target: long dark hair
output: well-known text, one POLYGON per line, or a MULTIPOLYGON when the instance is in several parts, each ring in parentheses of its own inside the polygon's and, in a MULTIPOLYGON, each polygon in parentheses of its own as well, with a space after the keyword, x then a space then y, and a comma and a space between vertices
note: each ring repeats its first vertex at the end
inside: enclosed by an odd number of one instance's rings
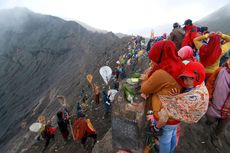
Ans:
POLYGON ((57 116, 58 120, 63 120, 63 112, 59 111, 58 113, 57 111, 57 116))

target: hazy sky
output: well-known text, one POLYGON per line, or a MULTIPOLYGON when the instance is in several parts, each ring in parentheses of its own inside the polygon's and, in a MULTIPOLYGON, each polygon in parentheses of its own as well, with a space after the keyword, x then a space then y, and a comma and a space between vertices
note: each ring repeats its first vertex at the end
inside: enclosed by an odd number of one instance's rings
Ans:
POLYGON ((18 6, 22 7, 26 7, 31 10, 38 13, 47 14, 57 16, 67 20, 78 20, 83 22, 91 26, 96 28, 114 32, 118 32, 130 34, 138 34, 137 31, 148 31, 155 28, 154 27, 166 24, 171 24, 175 22, 183 23, 183 21, 189 18, 195 21, 209 14, 228 3, 230 0, 0 0, 0 9, 7 8, 12 8, 18 6))

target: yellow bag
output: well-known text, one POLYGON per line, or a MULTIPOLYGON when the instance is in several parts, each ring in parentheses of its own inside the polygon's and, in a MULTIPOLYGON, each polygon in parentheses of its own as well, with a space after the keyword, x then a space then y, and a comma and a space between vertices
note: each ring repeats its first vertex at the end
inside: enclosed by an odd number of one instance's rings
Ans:
POLYGON ((91 122, 90 119, 86 119, 87 124, 91 131, 96 132, 96 131, 91 122))

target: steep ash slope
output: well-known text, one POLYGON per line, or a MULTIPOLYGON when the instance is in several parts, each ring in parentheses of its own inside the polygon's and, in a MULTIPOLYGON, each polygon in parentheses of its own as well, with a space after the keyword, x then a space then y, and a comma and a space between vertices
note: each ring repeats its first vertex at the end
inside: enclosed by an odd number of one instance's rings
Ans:
POLYGON ((30 138, 31 133, 28 132, 29 125, 37 119, 38 115, 43 114, 50 118, 55 115, 60 106, 57 102, 55 96, 59 94, 65 95, 72 109, 80 93, 80 89, 87 87, 85 76, 89 73, 94 74, 96 80, 102 85, 102 81, 99 76, 98 71, 99 67, 108 63, 114 63, 120 53, 127 43, 128 38, 119 39, 112 33, 101 34, 88 31, 77 23, 72 21, 65 21, 56 17, 38 14, 32 12, 24 8, 15 8, 13 9, 0 11, 0 24, 1 28, 0 35, 0 62, 1 66, 0 73, 0 118, 1 122, 0 127, 0 147, 3 152, 14 152, 18 151, 19 146, 25 142, 21 140, 30 138), (12 144, 18 144, 12 146, 12 144))

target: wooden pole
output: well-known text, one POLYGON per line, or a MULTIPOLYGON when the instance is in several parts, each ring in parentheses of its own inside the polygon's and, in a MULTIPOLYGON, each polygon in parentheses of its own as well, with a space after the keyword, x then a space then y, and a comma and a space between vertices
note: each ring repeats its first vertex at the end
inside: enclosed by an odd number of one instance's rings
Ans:
MULTIPOLYGON (((67 104, 66 98, 64 96, 60 95, 57 96, 58 100, 59 98, 59 103, 63 106, 61 107, 68 108, 66 107, 70 105, 67 104)), ((74 141, 75 141, 74 132, 73 134, 73 129, 71 121, 71 119, 69 119, 69 123, 72 136, 74 141)))

